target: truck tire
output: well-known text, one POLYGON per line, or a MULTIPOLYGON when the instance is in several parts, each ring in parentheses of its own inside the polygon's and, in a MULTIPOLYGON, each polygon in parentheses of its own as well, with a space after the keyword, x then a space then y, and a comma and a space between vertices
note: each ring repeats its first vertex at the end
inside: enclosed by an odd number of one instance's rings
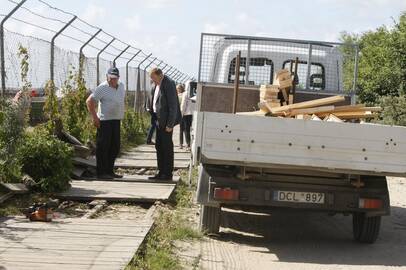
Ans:
POLYGON ((219 232, 220 226, 221 208, 217 207, 202 205, 200 211, 200 228, 202 232, 210 234, 216 234, 219 232))
POLYGON ((381 217, 382 216, 378 216, 368 217, 364 214, 366 213, 354 213, 353 216, 353 231, 354 239, 359 242, 362 243, 369 243, 371 244, 375 242, 379 234, 380 229, 381 217))

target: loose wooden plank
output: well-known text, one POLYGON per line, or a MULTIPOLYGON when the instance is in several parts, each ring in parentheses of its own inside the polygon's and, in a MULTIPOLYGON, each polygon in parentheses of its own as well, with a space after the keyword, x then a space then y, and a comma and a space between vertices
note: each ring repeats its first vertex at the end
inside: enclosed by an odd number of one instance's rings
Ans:
POLYGON ((279 107, 280 108, 269 108, 272 113, 275 114, 279 113, 288 112, 289 110, 298 109, 302 109, 316 107, 332 104, 339 102, 341 102, 345 100, 345 96, 333 96, 331 97, 323 98, 310 101, 301 102, 279 107))
POLYGON ((265 113, 263 111, 259 110, 260 111, 246 112, 238 112, 237 114, 241 115, 245 115, 258 116, 265 116, 265 113))
POLYGON ((0 192, 0 204, 2 203, 13 196, 15 194, 12 192, 7 192, 9 193, 1 194, 0 192))
POLYGON ((335 115, 333 114, 328 115, 324 120, 323 118, 323 121, 330 122, 343 122, 343 120, 342 120, 335 115))
POLYGON ((49 223, 31 222, 21 217, 0 219, 0 265, 8 269, 123 269, 133 257, 153 224, 153 220, 145 220, 141 222, 122 220, 100 219, 87 220, 79 219, 68 219, 58 220, 49 223))
POLYGON ((300 114, 311 114, 309 115, 315 114, 334 111, 335 107, 333 106, 320 106, 322 107, 317 107, 301 109, 293 109, 289 114, 289 116, 294 116, 300 114))
POLYGON ((0 183, 1 185, 2 186, 11 192, 13 192, 15 194, 20 194, 27 193, 29 191, 25 184, 19 183, 0 183))
MULTIPOLYGON (((124 152, 119 158, 133 159, 136 160, 156 160, 156 153, 154 152, 137 152, 131 151, 129 152, 124 152)), ((174 155, 174 159, 177 160, 190 160, 190 153, 175 153, 174 155)))
MULTIPOLYGON (((118 158, 115 163, 115 167, 118 168, 129 168, 127 169, 136 168, 157 168, 157 164, 156 160, 137 160, 122 158, 118 158)), ((90 159, 85 159, 78 157, 74 157, 73 160, 74 163, 77 164, 91 167, 96 168, 96 161, 94 157, 88 158, 90 159)), ((174 167, 176 169, 184 169, 189 167, 189 161, 187 160, 176 160, 175 158, 174 167)))
MULTIPOLYGON (((150 180, 147 178, 151 175, 143 175, 138 174, 134 175, 123 175, 123 178, 106 179, 100 179, 93 177, 94 178, 90 177, 87 178, 83 177, 75 180, 92 181, 105 181, 124 182, 137 182, 146 183, 144 182, 151 183, 168 183, 168 181, 156 180, 150 180)), ((180 176, 173 176, 172 182, 176 183, 180 180, 180 176)))
POLYGON ((109 201, 118 201, 141 202, 154 202, 159 200, 164 201, 168 200, 175 188, 176 183, 167 182, 169 183, 152 183, 130 182, 106 181, 87 181, 73 180, 71 183, 71 188, 65 192, 57 194, 58 197, 67 199, 76 200, 91 201, 97 199, 109 201))
MULTIPOLYGON (((370 118, 374 118, 378 116, 377 114, 368 111, 364 112, 363 111, 359 112, 337 112, 333 114, 341 119, 355 119, 370 118)), ((321 117, 325 117, 328 116, 327 114, 323 113, 321 114, 317 114, 321 117)))

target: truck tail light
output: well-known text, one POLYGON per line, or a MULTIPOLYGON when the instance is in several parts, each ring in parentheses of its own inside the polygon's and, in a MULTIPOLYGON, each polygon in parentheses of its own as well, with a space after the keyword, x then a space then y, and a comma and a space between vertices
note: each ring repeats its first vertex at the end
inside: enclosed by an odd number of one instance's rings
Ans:
POLYGON ((224 200, 235 201, 239 199, 239 190, 235 189, 227 188, 215 188, 214 191, 214 199, 220 200, 224 200))
POLYGON ((383 203, 381 199, 374 199, 364 198, 360 198, 359 201, 359 208, 368 209, 380 209, 383 207, 383 203))

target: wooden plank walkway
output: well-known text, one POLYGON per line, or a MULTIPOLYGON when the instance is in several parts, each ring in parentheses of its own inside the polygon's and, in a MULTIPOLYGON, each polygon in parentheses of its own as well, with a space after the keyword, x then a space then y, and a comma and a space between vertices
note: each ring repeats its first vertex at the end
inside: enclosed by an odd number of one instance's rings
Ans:
POLYGON ((165 183, 119 181, 99 181, 77 180, 73 180, 71 183, 71 188, 67 191, 56 195, 61 198, 72 200, 89 201, 97 199, 102 199, 108 201, 144 202, 148 202, 152 203, 159 200, 162 201, 167 201, 173 192, 177 184, 171 182, 165 183))
POLYGON ((21 216, 13 218, 0 218, 0 269, 14 270, 27 269, 55 270, 72 269, 78 270, 82 269, 105 270, 124 269, 137 251, 153 224, 153 220, 135 221, 103 219, 69 219, 57 220, 49 223, 37 222, 31 222, 21 216))
MULTIPOLYGON (((156 169, 157 165, 156 159, 149 159, 137 160, 130 158, 117 158, 115 164, 115 168, 135 169, 139 168, 156 169)), ((90 157, 89 159, 85 159, 78 157, 73 158, 74 163, 92 167, 96 168, 96 161, 95 157, 90 157)), ((178 160, 176 158, 176 153, 175 155, 174 168, 177 169, 184 169, 188 168, 189 164, 189 160, 182 159, 178 160)))

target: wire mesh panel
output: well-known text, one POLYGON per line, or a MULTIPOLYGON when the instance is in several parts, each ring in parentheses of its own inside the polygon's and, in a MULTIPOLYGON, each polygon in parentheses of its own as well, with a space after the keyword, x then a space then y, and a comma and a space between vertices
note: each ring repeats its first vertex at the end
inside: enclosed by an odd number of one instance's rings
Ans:
POLYGON ((10 91, 14 91, 22 85, 20 73, 21 73, 20 60, 18 56, 19 48, 21 46, 27 49, 29 57, 28 61, 29 65, 28 79, 34 87, 39 88, 44 86, 46 81, 49 79, 49 62, 50 48, 49 43, 43 40, 27 36, 20 35, 20 34, 5 30, 5 65, 6 77, 5 81, 7 87, 10 91))
POLYGON ((314 91, 341 92, 354 90, 354 83, 357 54, 356 46, 352 44, 347 44, 323 42, 267 38, 212 34, 202 34, 199 67, 199 81, 215 83, 234 83, 236 58, 241 51, 240 74, 240 83, 250 85, 272 84, 276 72, 282 69, 287 69, 294 73, 297 61, 297 90, 314 91))
POLYGON ((21 60, 18 54, 20 45, 27 50, 29 58, 28 62, 29 68, 27 79, 32 85, 34 91, 30 93, 42 96, 44 92, 44 88, 48 80, 52 78, 58 91, 57 95, 63 95, 61 89, 70 76, 80 73, 83 77, 88 90, 93 90, 100 83, 106 80, 106 71, 114 64, 120 71, 121 80, 130 94, 127 99, 133 100, 137 99, 137 110, 144 103, 145 90, 149 91, 151 87, 150 82, 144 70, 155 65, 171 66, 159 58, 127 43, 97 27, 85 21, 74 14, 55 7, 44 0, 24 1, 6 0, 0 7, 0 19, 4 28, 4 36, 0 34, 0 42, 4 42, 4 60, 1 52, 1 66, 1 94, 13 95, 22 88, 21 71, 21 60), (80 51, 83 55, 83 66, 79 67, 80 51))

